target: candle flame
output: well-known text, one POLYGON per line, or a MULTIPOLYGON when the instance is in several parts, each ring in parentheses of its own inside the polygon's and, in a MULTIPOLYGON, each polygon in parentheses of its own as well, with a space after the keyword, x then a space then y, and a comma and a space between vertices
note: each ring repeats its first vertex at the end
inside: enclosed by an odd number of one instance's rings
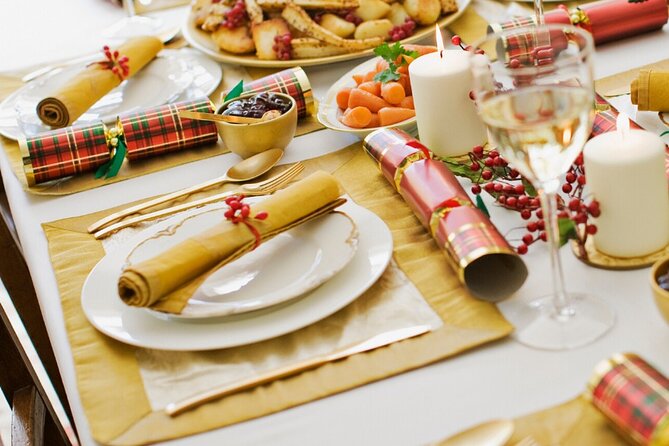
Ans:
POLYGON ((435 25, 435 37, 438 51, 441 57, 443 58, 442 51, 443 53, 444 47, 444 43, 442 34, 440 29, 438 25, 435 25))
POLYGON ((617 133, 619 136, 619 138, 624 140, 630 133, 630 126, 628 117, 624 113, 620 113, 617 118, 616 123, 617 133))

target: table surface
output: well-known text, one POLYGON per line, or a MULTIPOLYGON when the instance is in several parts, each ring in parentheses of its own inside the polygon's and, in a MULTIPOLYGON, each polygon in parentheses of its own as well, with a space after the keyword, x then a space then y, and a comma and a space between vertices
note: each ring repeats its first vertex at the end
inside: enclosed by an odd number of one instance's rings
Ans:
MULTIPOLYGON (((588 291, 600 296, 615 308, 617 319, 615 327, 595 343, 573 351, 552 352, 529 349, 509 338, 439 363, 269 416, 166 443, 178 445, 224 444, 378 444, 391 445, 422 444, 434 441, 468 426, 492 418, 515 417, 565 401, 582 392, 595 364, 617 351, 635 351, 663 370, 669 371, 669 329, 653 305, 648 270, 614 272, 590 268, 577 261, 567 247, 562 253, 568 289, 576 291, 588 291)), ((0 169, 19 234, 83 444, 94 444, 77 392, 73 363, 64 325, 58 292, 40 223, 96 211, 160 193, 166 193, 219 175, 239 159, 229 154, 73 195, 60 197, 41 197, 26 194, 10 169, 5 153, 0 150, 0 169)), ((93 52, 103 44, 94 32, 123 18, 123 11, 102 0, 69 0, 65 2, 38 0, 23 2, 0 0, 0 72, 15 71, 41 63, 93 52)), ((664 30, 599 47, 595 59, 595 76, 602 77, 665 58, 664 44, 669 46, 669 29, 668 25, 664 30)), ((356 141, 349 135, 324 130, 298 138, 289 146, 284 162, 293 162, 339 149, 356 141)), ((544 246, 534 246, 525 258, 530 270, 529 280, 513 299, 549 293, 548 255, 544 246)), ((317 97, 322 96, 331 83, 359 62, 307 69, 317 97)), ((492 207, 493 217, 503 232, 523 224, 517 215, 492 207)))

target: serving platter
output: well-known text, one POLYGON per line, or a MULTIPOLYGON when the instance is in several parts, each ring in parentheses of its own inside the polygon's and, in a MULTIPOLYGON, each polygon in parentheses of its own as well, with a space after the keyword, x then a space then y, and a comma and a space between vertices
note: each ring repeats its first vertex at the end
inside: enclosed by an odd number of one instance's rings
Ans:
MULTIPOLYGON (((123 264, 135 247, 149 236, 145 230, 118 246, 101 260, 90 273, 82 289, 81 302, 84 313, 93 326, 104 334, 129 345, 155 349, 179 351, 192 351, 228 348, 252 343, 276 337, 296 330, 325 318, 352 302, 376 282, 385 270, 391 258, 393 243, 390 231, 383 221, 373 213, 350 200, 338 209, 350 217, 358 229, 358 247, 350 262, 338 273, 318 287, 287 303, 244 314, 201 320, 185 320, 166 317, 159 318, 144 309, 125 305, 118 296, 117 283, 123 264)), ((184 216, 176 216, 158 223, 147 230, 161 230, 178 223, 184 216)))
MULTIPOLYGON (((372 56, 373 49, 331 56, 317 58, 282 60, 262 60, 253 55, 237 55, 220 50, 211 38, 210 34, 199 29, 195 25, 195 16, 191 11, 182 29, 182 33, 186 41, 192 46, 218 61, 242 66, 272 68, 288 68, 296 66, 310 66, 321 65, 372 56)), ((441 28, 446 27, 458 19, 470 4, 472 0, 457 0, 458 11, 442 17, 435 23, 441 28)), ((434 35, 435 24, 418 27, 413 35, 400 41, 402 43, 413 43, 434 35)))

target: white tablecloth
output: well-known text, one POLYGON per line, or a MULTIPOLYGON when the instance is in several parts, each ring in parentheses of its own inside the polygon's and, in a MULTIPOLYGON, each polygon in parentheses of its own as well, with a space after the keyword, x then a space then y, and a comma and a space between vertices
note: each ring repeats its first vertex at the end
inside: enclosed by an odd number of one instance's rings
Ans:
MULTIPOLYGON (((472 424, 492 418, 514 417, 565 401, 581 392, 595 364, 616 351, 635 351, 669 374, 669 329, 653 305, 647 269, 627 272, 612 272, 590 268, 582 264, 565 248, 562 252, 569 290, 593 292, 602 297, 614 307, 618 318, 615 327, 601 339, 587 347, 565 352, 549 352, 530 349, 508 339, 424 368, 263 418, 171 442, 180 445, 227 444, 379 444, 390 445, 422 444, 436 440, 472 424)), ((33 196, 24 192, 11 170, 4 152, 0 151, 0 169, 21 241, 72 407, 78 431, 84 444, 93 444, 76 388, 73 363, 65 330, 57 287, 47 252, 47 244, 39 223, 96 211, 159 193, 166 193, 219 175, 238 159, 233 155, 226 155, 73 195, 53 198, 33 196)), ((0 71, 7 71, 95 51, 103 42, 95 39, 95 30, 112 24, 123 16, 123 11, 102 0, 38 0, 28 1, 0 0, 0 71)), ((595 63, 596 76, 601 77, 665 58, 669 44, 669 26, 663 30, 598 48, 595 63)), ((349 135, 321 131, 296 139, 289 148, 285 162, 316 156, 346 146, 354 141, 349 135)), ((548 256, 544 247, 533 246, 525 258, 530 268, 530 277, 516 297, 545 294, 549 291, 548 256)), ((323 95, 330 84, 358 62, 351 62, 307 70, 318 96, 323 95)), ((493 208, 493 218, 503 230, 523 225, 517 215, 493 208)))

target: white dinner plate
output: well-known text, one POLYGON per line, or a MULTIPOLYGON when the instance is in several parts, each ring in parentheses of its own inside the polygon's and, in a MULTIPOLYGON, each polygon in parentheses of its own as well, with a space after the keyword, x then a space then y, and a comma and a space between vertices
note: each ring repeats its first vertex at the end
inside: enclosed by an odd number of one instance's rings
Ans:
MULTIPOLYGON (((335 212, 299 226, 262 243, 258 248, 215 272, 197 289, 180 314, 169 314, 147 309, 151 313, 157 316, 179 319, 197 319, 226 316, 254 311, 283 303, 300 296, 322 284, 344 268, 353 257, 357 249, 358 235, 356 226, 352 219, 343 213, 335 212)), ((223 214, 228 207, 222 207, 215 210, 199 213, 181 223, 175 230, 162 231, 160 237, 151 237, 160 231, 152 228, 143 235, 148 238, 133 251, 128 260, 132 265, 152 258, 208 228, 213 227, 225 219, 223 214)))
POLYGON ((356 135, 362 139, 372 132, 379 129, 384 128, 397 127, 411 134, 417 134, 417 124, 415 116, 404 121, 384 127, 379 127, 359 129, 353 128, 345 125, 338 119, 344 114, 339 108, 336 101, 337 93, 344 88, 352 88, 357 85, 352 76, 355 74, 365 74, 375 69, 376 64, 380 57, 375 57, 355 67, 340 78, 331 86, 324 97, 319 104, 317 117, 321 124, 332 130, 344 132, 356 135))
MULTIPOLYGON (((97 122, 113 123, 120 114, 167 103, 207 96, 214 91, 221 81, 222 73, 220 65, 194 50, 182 49, 180 50, 163 50, 158 57, 136 74, 103 97, 75 121, 76 125, 97 122)), ((27 84, 5 99, 0 105, 0 135, 16 140, 22 135, 31 136, 52 129, 40 120, 36 112, 37 103, 81 70, 85 63, 60 68, 27 84)))
MULTIPOLYGON (((392 254, 392 236, 384 222, 374 213, 349 201, 338 209, 352 218, 358 229, 358 249, 349 263, 331 279, 303 296, 288 303, 241 315, 194 321, 155 317, 144 309, 127 306, 119 298, 117 292, 117 282, 123 263, 134 247, 147 237, 144 232, 139 234, 104 257, 90 273, 82 289, 82 307, 86 316, 93 326, 108 336, 131 345, 148 348, 181 351, 211 350, 244 345, 276 337, 296 330, 321 320, 349 304, 376 282, 388 265, 392 254)), ((152 226, 164 229, 176 223, 180 217, 174 217, 152 226)))

